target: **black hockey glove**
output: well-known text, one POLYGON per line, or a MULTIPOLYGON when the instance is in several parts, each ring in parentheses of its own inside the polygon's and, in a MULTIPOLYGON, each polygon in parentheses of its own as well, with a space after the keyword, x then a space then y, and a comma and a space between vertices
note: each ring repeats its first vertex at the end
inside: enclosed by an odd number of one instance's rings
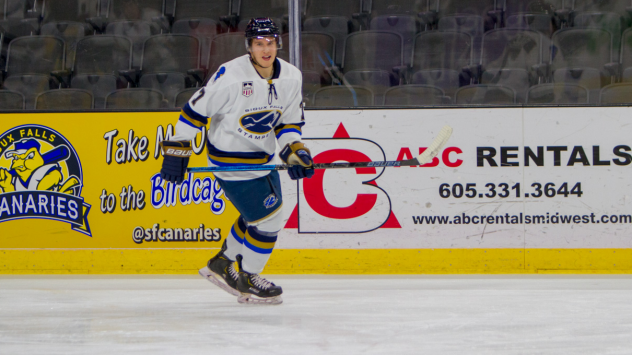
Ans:
POLYGON ((280 154, 281 159, 287 164, 294 165, 288 169, 288 174, 292 180, 296 180, 304 178, 310 178, 314 175, 313 162, 309 149, 306 148, 303 143, 298 142, 294 142, 286 145, 282 150, 280 154))
POLYGON ((178 184, 183 182, 190 157, 193 153, 190 142, 186 141, 164 141, 160 143, 164 154, 164 158, 161 171, 161 178, 166 181, 178 184))

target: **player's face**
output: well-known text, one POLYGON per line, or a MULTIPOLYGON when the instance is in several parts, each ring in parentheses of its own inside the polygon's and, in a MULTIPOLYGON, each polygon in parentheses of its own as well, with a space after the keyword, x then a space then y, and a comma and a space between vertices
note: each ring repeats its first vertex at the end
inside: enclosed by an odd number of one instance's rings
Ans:
POLYGON ((271 67, 276 57, 277 53, 277 45, 275 37, 263 37, 261 38, 253 38, 251 46, 251 54, 254 58, 256 62, 262 67, 266 68, 271 67))

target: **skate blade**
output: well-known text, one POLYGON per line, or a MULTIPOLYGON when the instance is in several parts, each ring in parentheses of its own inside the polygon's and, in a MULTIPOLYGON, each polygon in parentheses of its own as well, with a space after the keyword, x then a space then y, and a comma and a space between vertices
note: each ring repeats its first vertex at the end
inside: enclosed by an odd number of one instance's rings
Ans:
POLYGON ((267 298, 263 298, 250 294, 245 293, 241 293, 238 297, 238 303, 245 304, 258 304, 277 305, 283 302, 281 295, 267 298))
POLYGON ((220 276, 211 271, 207 266, 199 270, 199 274, 210 282, 217 286, 223 290, 234 296, 239 296, 240 294, 238 291, 232 288, 225 283, 220 276))

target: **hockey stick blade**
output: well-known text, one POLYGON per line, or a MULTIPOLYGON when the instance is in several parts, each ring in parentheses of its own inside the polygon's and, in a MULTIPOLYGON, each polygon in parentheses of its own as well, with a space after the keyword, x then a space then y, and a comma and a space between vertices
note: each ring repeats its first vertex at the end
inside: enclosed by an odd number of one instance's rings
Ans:
MULTIPOLYGON (((415 158, 401 161, 381 161, 359 162, 313 163, 313 169, 335 169, 354 168, 377 167, 389 167, 410 166, 423 165, 431 161, 439 153, 450 137, 452 133, 452 128, 446 124, 441 130, 438 135, 426 150, 422 154, 415 158)), ((194 167, 186 169, 189 172, 194 172, 243 171, 261 171, 288 170, 293 165, 283 164, 276 165, 237 165, 227 166, 205 167, 194 167)))
POLYGON ((419 165, 423 165, 430 162, 433 158, 437 156, 449 139, 451 135, 453 130, 450 126, 446 125, 441 130, 437 136, 428 148, 421 154, 417 157, 415 159, 419 165))

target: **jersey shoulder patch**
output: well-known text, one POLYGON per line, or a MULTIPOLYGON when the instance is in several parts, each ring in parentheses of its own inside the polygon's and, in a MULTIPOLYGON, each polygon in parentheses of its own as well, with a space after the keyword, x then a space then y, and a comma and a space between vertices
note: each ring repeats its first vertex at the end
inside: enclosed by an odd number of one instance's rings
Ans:
POLYGON ((226 68, 225 66, 221 66, 218 70, 214 75, 213 82, 215 82, 216 81, 226 73, 226 68))

